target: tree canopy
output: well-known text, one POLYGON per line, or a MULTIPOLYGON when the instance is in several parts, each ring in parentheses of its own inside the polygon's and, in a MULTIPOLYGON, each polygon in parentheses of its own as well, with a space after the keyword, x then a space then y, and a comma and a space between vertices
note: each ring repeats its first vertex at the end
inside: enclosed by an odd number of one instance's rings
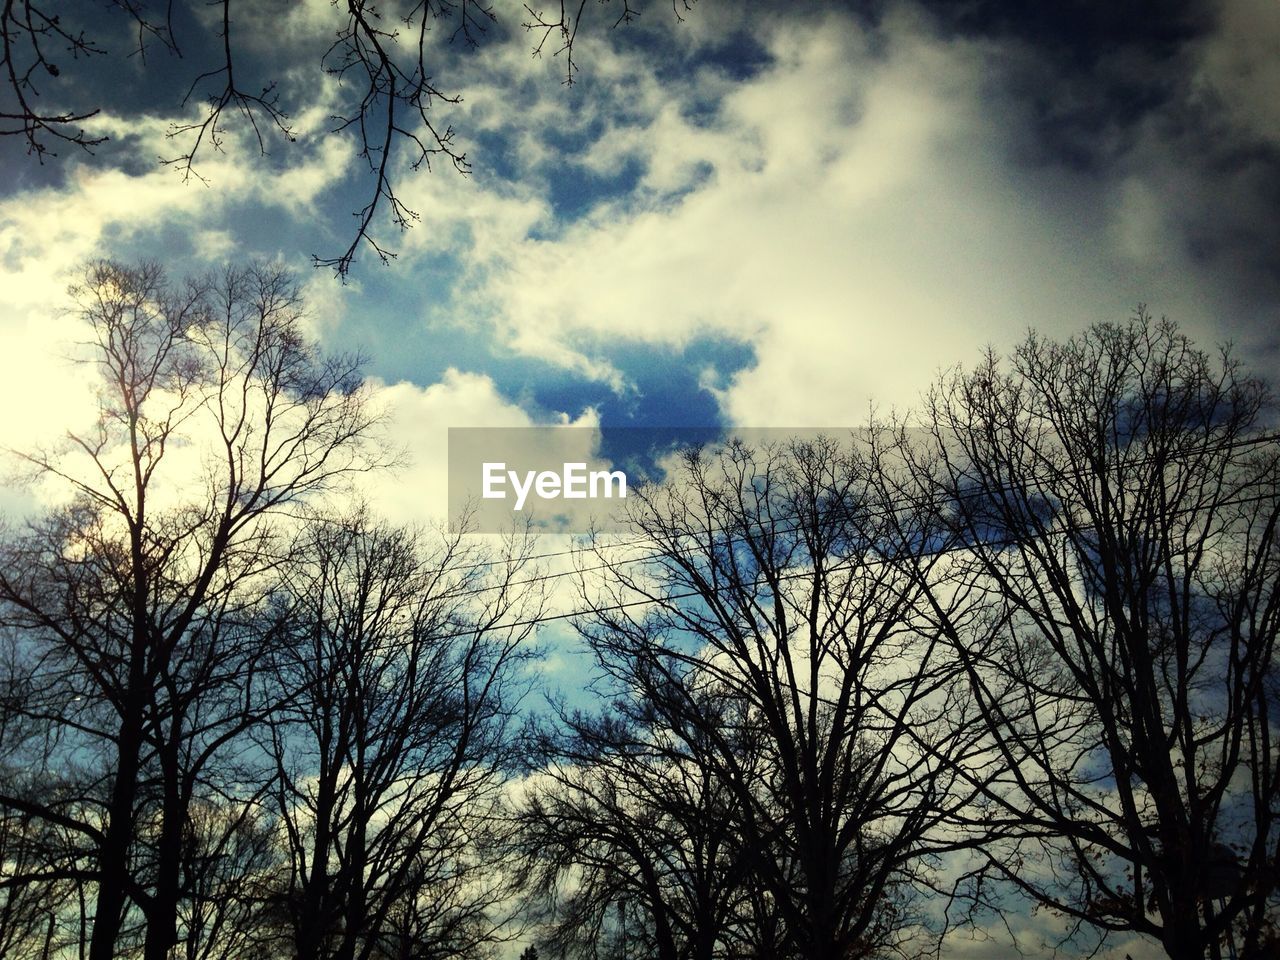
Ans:
POLYGON ((668 475, 627 497, 628 538, 580 543, 573 568, 549 573, 526 530, 486 542, 389 524, 362 503, 356 486, 389 461, 378 442, 379 414, 351 358, 324 356, 301 331, 302 303, 287 273, 255 264, 174 283, 159 266, 92 262, 75 288, 98 390, 98 421, 24 461, 60 497, 0 537, 0 947, 7 957, 383 960, 423 955, 479 960, 521 937, 549 954, 586 960, 931 956, 957 923, 978 928, 1035 904, 1063 922, 1054 937, 1144 937, 1173 960, 1272 956, 1280 927, 1276 642, 1280 629, 1280 466, 1270 389, 1230 356, 1205 354, 1171 324, 1140 315, 1059 341, 1032 333, 1013 352, 943 376, 914 421, 772 445, 733 438, 672 458, 668 475), (587 707, 533 710, 540 626, 569 619, 596 667, 587 707), (544 612, 547 585, 566 577, 579 588, 575 608, 544 612))

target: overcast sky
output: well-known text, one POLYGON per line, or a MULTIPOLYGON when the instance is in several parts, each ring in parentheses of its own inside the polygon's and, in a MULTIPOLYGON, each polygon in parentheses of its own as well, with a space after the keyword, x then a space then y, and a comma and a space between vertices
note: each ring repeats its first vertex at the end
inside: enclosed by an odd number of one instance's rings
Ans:
MULTIPOLYGON (((556 58, 532 59, 518 4, 498 4, 500 23, 474 52, 436 42, 437 82, 463 100, 439 111, 473 164, 468 178, 443 167, 401 177, 401 195, 422 221, 403 236, 384 224, 379 233, 400 255, 386 267, 365 251, 343 286, 309 258, 341 252, 366 188, 350 140, 325 135, 344 90, 315 66, 337 22, 329 0, 259 5, 234 24, 253 83, 277 80, 298 142, 271 141, 262 159, 239 128, 198 169, 208 182, 187 182, 155 160, 178 152, 165 132, 183 117, 184 80, 204 69, 211 24, 181 20, 185 57, 93 63, 67 97, 101 96, 106 109, 91 129, 113 137, 93 158, 70 151, 40 167, 13 137, 0 145, 0 442, 21 449, 50 439, 93 413, 85 372, 68 361, 79 333, 63 291, 87 257, 159 258, 176 276, 247 258, 278 259, 295 270, 311 304, 310 329, 326 349, 363 351, 410 467, 366 490, 395 520, 422 521, 442 515, 446 427, 571 423, 589 426, 858 427, 872 408, 906 410, 944 367, 975 362, 985 344, 1007 349, 1030 328, 1063 337, 1099 320, 1124 321, 1140 302, 1180 323, 1205 348, 1231 340, 1254 372, 1275 380, 1280 345, 1280 5, 1273 0, 1137 3, 1067 2, 699 3, 681 24, 658 2, 629 27, 609 31, 607 9, 579 41, 580 82, 566 89, 556 58)), ((127 50, 122 23, 90 23, 115 50, 127 50)), ((0 504, 21 511, 31 497, 10 490, 0 504)))

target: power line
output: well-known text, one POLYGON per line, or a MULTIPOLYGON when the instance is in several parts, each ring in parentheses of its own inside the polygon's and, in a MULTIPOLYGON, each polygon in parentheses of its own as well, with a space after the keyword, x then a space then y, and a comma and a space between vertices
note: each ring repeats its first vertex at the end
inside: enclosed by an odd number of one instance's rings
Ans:
MULTIPOLYGON (((713 586, 612 604, 549 614, 502 623, 494 623, 463 630, 431 635, 431 641, 443 641, 531 627, 609 612, 618 612, 647 605, 717 595, 728 588, 747 589, 765 585, 763 577, 748 584, 728 584, 722 587, 713 586)), ((603 562, 592 566, 440 594, 433 598, 436 602, 473 596, 600 570, 613 570, 638 563, 670 559, 671 551, 661 551, 643 556, 603 562)), ((1001 490, 1015 492, 1030 485, 1056 478, 1033 475, 1020 485, 1004 484, 958 495, 948 502, 989 496, 1001 490)), ((1276 442, 1280 437, 1277 433, 1205 446, 1195 453, 1199 454, 1276 442)), ((857 556, 827 568, 827 573, 887 564, 893 559, 857 556)), ((1273 500, 1275 494, 1261 494, 1256 496, 1216 501, 1214 507, 1236 506, 1273 500)), ((1025 542, 1025 538, 983 540, 981 546, 1010 547, 1025 542)), ((930 556, 974 549, 975 544, 963 543, 927 552, 930 556)), ((790 581, 811 576, 809 571, 774 574, 772 581, 790 581)), ((471 570, 508 563, 502 559, 464 565, 452 569, 471 570)), ((579 549, 531 555, 525 561, 581 553, 579 549)), ((895 507, 867 511, 864 516, 871 519, 892 516, 895 507)), ((1192 506, 1168 512, 1171 517, 1203 511, 1204 507, 1192 506)), ((1064 472, 1058 476, 1081 478, 1097 472, 1082 469, 1064 472)), ((1149 457, 1130 462, 1133 466, 1166 462, 1163 458, 1149 457)), ((382 650, 409 647, 409 642, 392 641, 381 644, 382 650)), ((908 505, 919 506, 933 499, 923 496, 903 499, 908 505)), ((645 535, 622 545, 651 542, 651 537, 645 535)), ((712 527, 707 533, 728 533, 731 527, 712 527)), ((749 535, 728 538, 725 543, 746 542, 749 535)), ((798 524, 781 530, 794 532, 802 527, 798 524)))
MULTIPOLYGON (((743 589, 767 584, 768 579, 758 579, 747 585, 730 584, 723 587, 714 586, 637 600, 553 614, 491 626, 488 630, 504 630, 628 609, 639 606, 708 596, 732 588, 743 589)), ((828 574, 841 570, 883 565, 894 561, 890 558, 869 559, 858 557, 825 569, 828 574)), ((1234 506, 1273 500, 1275 496, 1267 494, 1217 502, 1215 506, 1234 506)), ((1026 542, 1026 538, 982 540, 981 547, 1011 547, 1026 542)), ((975 545, 964 543, 927 552, 931 557, 974 549, 975 545)), ((808 570, 799 572, 778 574, 772 577, 772 581, 788 581, 812 576, 808 570)), ((442 640, 453 639, 474 635, 477 630, 467 630, 435 637, 442 640)), ((1170 512, 1170 517, 1197 512, 1204 508, 1190 507, 1170 512)), ((605 565, 608 570, 633 561, 623 561, 618 564, 605 565)))
MULTIPOLYGON (((657 561, 667 558, 671 554, 662 551, 619 560, 606 561, 590 566, 532 576, 524 579, 443 594, 439 599, 448 599, 552 581, 558 578, 615 569, 620 566, 657 561)), ((1021 488, 1058 478, 1032 474, 1022 485, 1007 483, 955 495, 949 502, 979 499, 1001 492, 1016 492, 1021 488)), ((1195 453, 1206 453, 1276 442, 1280 439, 1280 432, 1206 446, 1195 453)), ((436 573, 469 571, 508 564, 508 560, 486 560, 430 572, 436 573)), ((585 551, 582 547, 528 555, 521 563, 579 555, 585 551)), ((612 548, 623 548, 651 543, 653 536, 641 535, 628 540, 608 545, 612 548)), ((898 507, 863 511, 864 519, 880 519, 892 515, 898 507)), ((931 502, 929 496, 903 497, 899 504, 918 507, 931 502)), ((1058 477, 1080 479, 1097 472, 1081 468, 1073 471, 1064 471, 1058 477)), ((1146 457, 1129 462, 1129 466, 1151 465, 1168 461, 1155 457, 1146 457)), ((784 534, 798 532, 804 527, 798 523, 788 527, 776 528, 771 532, 784 534)), ((729 533, 732 528, 723 526, 711 526, 704 531, 709 534, 729 533)), ((748 535, 726 538, 724 543, 747 542, 748 535)), ((796 519, 797 515, 780 514, 770 520, 796 519)))

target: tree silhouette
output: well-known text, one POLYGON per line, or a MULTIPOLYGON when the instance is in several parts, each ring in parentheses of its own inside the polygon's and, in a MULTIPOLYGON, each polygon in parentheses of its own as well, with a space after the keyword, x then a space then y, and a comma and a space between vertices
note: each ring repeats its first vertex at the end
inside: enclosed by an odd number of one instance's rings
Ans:
MULTIPOLYGON (((526 889, 538 906, 543 942, 559 955, 595 957, 603 940, 626 941, 620 952, 642 950, 664 960, 711 960, 727 944, 749 942, 750 880, 746 852, 739 846, 734 791, 719 780, 714 744, 704 732, 667 713, 672 704, 634 689, 634 698, 618 697, 604 715, 564 714, 534 742, 526 801, 518 808, 519 840, 526 866, 526 889), (630 911, 625 931, 618 918, 623 910, 630 911)), ((728 738, 735 729, 732 697, 699 704, 708 718, 716 714, 728 738)), ((750 765, 751 746, 747 736, 735 738, 741 765, 750 765)))
POLYGON ((377 523, 363 512, 348 517, 314 520, 298 536, 276 597, 283 632, 290 638, 272 675, 290 706, 271 717, 263 745, 277 767, 273 790, 290 867, 285 899, 292 921, 294 955, 301 960, 361 960, 423 953, 456 957, 478 956, 498 936, 507 881, 503 871, 508 830, 502 800, 505 771, 514 765, 513 721, 522 689, 521 666, 532 654, 530 616, 537 613, 537 592, 512 590, 509 583, 525 568, 531 540, 511 538, 490 558, 454 534, 430 550, 424 538, 377 523), (507 621, 524 621, 526 626, 505 630, 507 621))
MULTIPOLYGON (((1215 359, 1197 350, 1172 324, 1140 314, 1127 325, 1099 325, 1063 343, 1031 334, 1005 362, 991 354, 976 370, 948 375, 929 399, 924 423, 931 440, 914 462, 920 487, 901 496, 934 499, 945 521, 935 543, 950 545, 948 582, 920 582, 961 662, 1004 772, 983 789, 991 817, 1009 831, 973 878, 997 877, 1043 905, 1102 931, 1134 931, 1154 937, 1172 959, 1218 957, 1227 938, 1253 956, 1275 910, 1280 761, 1274 736, 1277 719, 1276 635, 1280 620, 1280 450, 1262 431, 1271 423, 1269 392, 1226 353, 1215 359)), ((925 554, 903 555, 918 567, 925 554)))
MULTIPOLYGON (((915 921, 916 900, 933 884, 932 858, 972 842, 949 823, 978 791, 958 769, 967 765, 983 776, 972 712, 954 659, 915 605, 920 586, 881 556, 894 532, 874 481, 876 464, 872 453, 825 438, 774 447, 731 443, 720 453, 689 452, 677 479, 629 498, 635 530, 644 536, 653 562, 638 567, 600 554, 608 573, 581 628, 620 695, 654 716, 650 734, 619 728, 615 752, 652 750, 673 781, 701 767, 715 787, 716 812, 733 830, 729 850, 738 852, 759 910, 742 921, 746 940, 783 955, 857 957, 890 948, 915 921), (691 765, 662 747, 672 741, 700 744, 691 765)), ((645 819, 632 828, 648 835, 645 819)))
POLYGON ((280 519, 296 503, 378 461, 365 443, 375 423, 351 360, 319 358, 298 330, 300 303, 287 275, 253 266, 176 286, 154 265, 134 268, 95 262, 74 292, 92 334, 90 367, 101 377, 100 416, 93 429, 69 436, 64 449, 25 455, 35 474, 71 498, 0 545, 0 619, 20 636, 6 708, 43 731, 32 742, 38 769, 53 769, 70 784, 51 798, 12 791, 0 795, 0 807, 75 836, 80 853, 48 863, 46 880, 92 883, 91 960, 122 956, 134 934, 142 936, 147 960, 161 960, 175 946, 194 804, 236 789, 237 768, 219 762, 246 729, 272 707, 257 679, 275 638, 262 628, 263 585, 276 562, 280 519))

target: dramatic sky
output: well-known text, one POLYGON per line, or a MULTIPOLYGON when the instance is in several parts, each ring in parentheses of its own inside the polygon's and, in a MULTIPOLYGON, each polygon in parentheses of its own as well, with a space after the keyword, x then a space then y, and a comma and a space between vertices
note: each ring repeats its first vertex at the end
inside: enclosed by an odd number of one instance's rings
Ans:
MULTIPOLYGON (((429 37, 436 84, 463 99, 434 109, 473 164, 470 177, 443 166, 398 177, 402 198, 422 219, 404 235, 383 222, 376 232, 400 256, 385 267, 366 249, 343 285, 309 257, 341 253, 369 187, 350 139, 326 133, 348 90, 318 68, 339 16, 327 0, 263 3, 234 14, 245 88, 276 82, 297 140, 270 139, 261 158, 240 124, 197 167, 207 182, 186 182, 156 160, 182 151, 165 133, 196 110, 179 104, 192 76, 215 65, 212 24, 178 11, 181 61, 154 47, 147 57, 62 63, 63 87, 41 87, 48 102, 101 103, 90 130, 112 137, 92 158, 69 148, 41 166, 10 136, 0 146, 0 441, 15 448, 50 440, 92 412, 84 371, 69 362, 79 330, 63 291, 86 258, 161 259, 176 276, 250 258, 276 259, 295 270, 311 305, 310 329, 326 349, 362 351, 410 466, 368 491, 397 520, 441 516, 446 427, 490 425, 845 427, 865 423, 871 407, 906 410, 943 367, 974 362, 986 344, 1005 349, 1031 329, 1064 336, 1100 320, 1125 320, 1140 302, 1178 322, 1206 348, 1231 340, 1254 372, 1275 379, 1280 345, 1280 5, 1273 0, 996 2, 749 3, 703 0, 678 24, 665 3, 648 4, 638 22, 612 31, 609 9, 592 4, 577 46, 578 84, 565 88, 558 58, 533 59, 520 5, 497 0, 498 23, 476 50, 449 44, 443 23, 429 37)), ((86 25, 109 51, 128 53, 128 26, 108 10, 86 25)), ((9 490, 0 505, 21 511, 33 495, 9 490)))
MULTIPOLYGON (((664 3, 651 3, 636 24, 610 31, 608 9, 592 4, 578 44, 579 83, 564 88, 560 59, 535 60, 514 3, 476 51, 448 45, 444 25, 434 32, 437 84, 463 101, 436 110, 474 166, 467 178, 446 167, 400 177, 401 195, 422 221, 403 236, 384 223, 377 235, 400 255, 387 267, 365 250, 344 287, 308 258, 342 252, 367 188, 349 140, 325 135, 345 89, 317 68, 338 16, 327 0, 260 5, 233 23, 246 88, 277 81, 298 142, 268 139, 268 158, 251 149, 242 124, 197 167, 208 183, 186 182, 155 159, 181 152, 165 135, 191 76, 215 65, 209 24, 178 17, 181 61, 153 48, 147 60, 92 60, 71 89, 42 87, 47 99, 96 97, 105 111, 90 129, 113 137, 93 158, 69 149, 40 167, 9 137, 0 147, 0 392, 7 442, 22 444, 58 428, 79 401, 60 340, 76 337, 62 294, 76 266, 88 257, 161 258, 177 276, 228 260, 279 258, 305 283, 317 336, 326 348, 363 351, 421 471, 443 456, 443 426, 568 422, 626 425, 855 426, 871 406, 907 408, 943 366, 974 361, 985 344, 1007 347, 1031 327, 1063 336, 1098 320, 1124 320, 1139 302, 1178 321, 1206 347, 1230 339, 1259 374, 1275 371, 1280 247, 1280 6, 1269 0, 1139 3, 701 3, 679 24, 664 3)), ((93 26, 105 48, 128 52, 127 24, 107 16, 93 26)), ((398 505, 407 515, 443 509, 413 495, 398 505)))

